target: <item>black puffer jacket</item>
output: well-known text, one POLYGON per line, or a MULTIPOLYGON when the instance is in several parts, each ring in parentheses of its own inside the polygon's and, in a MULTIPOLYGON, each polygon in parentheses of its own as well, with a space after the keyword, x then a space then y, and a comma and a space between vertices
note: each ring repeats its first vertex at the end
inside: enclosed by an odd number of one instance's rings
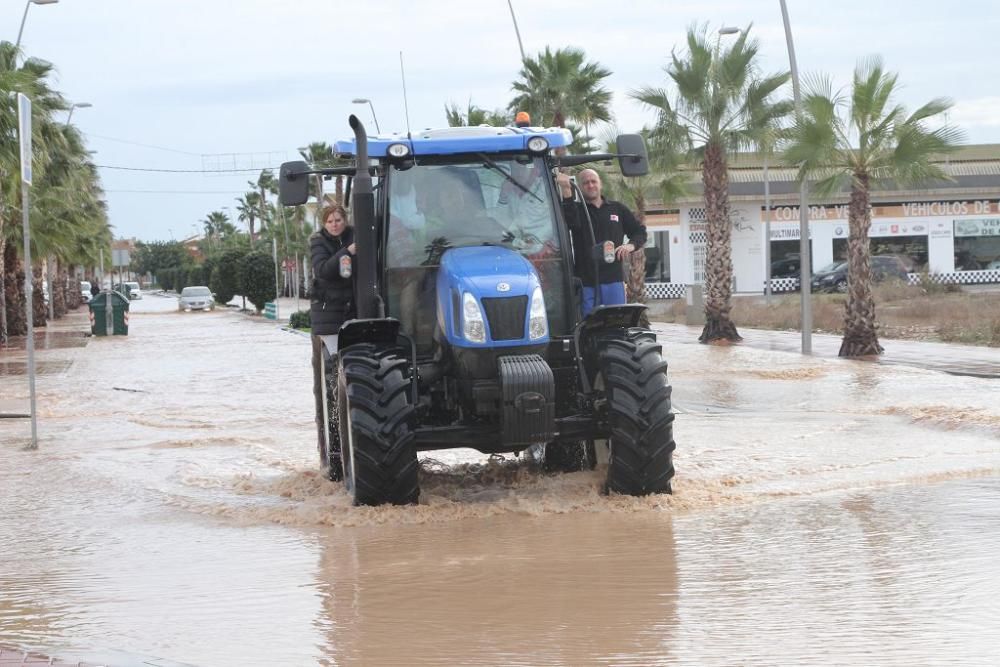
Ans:
POLYGON ((342 324, 353 317, 353 298, 354 274, 353 257, 346 249, 354 240, 354 229, 349 227, 338 237, 332 236, 324 228, 310 236, 310 253, 313 275, 310 312, 312 333, 316 335, 324 335, 337 334, 342 324), (340 274, 340 259, 345 256, 352 258, 352 270, 350 278, 342 278, 340 274))

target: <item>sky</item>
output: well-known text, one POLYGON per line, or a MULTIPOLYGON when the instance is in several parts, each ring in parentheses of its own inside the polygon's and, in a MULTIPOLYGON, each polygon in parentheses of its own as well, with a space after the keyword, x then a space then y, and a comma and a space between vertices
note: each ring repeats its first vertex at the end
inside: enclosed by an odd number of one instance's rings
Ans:
MULTIPOLYGON (((310 142, 350 138, 347 117, 354 112, 373 130, 372 110, 351 100, 369 97, 383 134, 407 129, 400 61, 402 56, 411 129, 445 126, 444 105, 473 103, 489 109, 506 107, 521 63, 518 41, 507 0, 103 0, 60 0, 56 5, 30 5, 21 44, 27 54, 55 64, 55 86, 73 102, 94 105, 73 111, 72 121, 85 136, 100 171, 115 237, 152 241, 179 240, 198 233, 207 214, 218 209, 235 218, 236 201, 264 167, 276 168, 310 142)), ((1000 75, 995 46, 1000 29, 1000 3, 995 0, 930 1, 866 0, 787 0, 800 74, 824 74, 844 88, 858 59, 879 54, 903 84, 899 101, 912 109, 940 95, 955 100, 948 122, 965 130, 967 143, 1000 143, 1000 75)), ((625 132, 653 123, 654 113, 629 97, 642 86, 670 87, 664 68, 673 50, 683 51, 685 31, 693 25, 748 27, 761 44, 761 70, 770 73, 789 69, 779 0, 618 1, 511 0, 526 55, 573 46, 614 73, 604 83, 613 94, 614 123, 625 132)), ((0 39, 15 41, 25 5, 24 0, 0 0, 0 39)))

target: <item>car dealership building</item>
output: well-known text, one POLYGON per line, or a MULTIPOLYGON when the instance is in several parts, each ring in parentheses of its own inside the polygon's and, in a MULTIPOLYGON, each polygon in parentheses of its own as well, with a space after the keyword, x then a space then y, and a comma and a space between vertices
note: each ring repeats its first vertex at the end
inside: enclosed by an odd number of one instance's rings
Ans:
MULTIPOLYGON (((965 284, 1000 283, 1000 144, 965 146, 938 162, 951 179, 906 189, 890 184, 872 190, 871 254, 899 256, 916 282, 924 272, 937 282, 965 284)), ((797 170, 784 167, 766 169, 759 157, 748 153, 732 156, 729 172, 734 288, 737 293, 762 293, 766 282, 765 239, 769 232, 772 268, 788 267, 800 253, 797 170), (771 207, 769 230, 765 200, 765 178, 769 186, 771 207)), ((647 209, 647 294, 650 299, 683 298, 688 285, 703 283, 706 246, 706 215, 701 195, 700 172, 691 172, 691 194, 668 208, 651 199, 647 209)), ((846 259, 848 231, 848 192, 821 200, 815 195, 810 195, 809 224, 812 267, 816 269, 846 259)), ((798 278, 775 278, 772 284, 775 291, 797 288, 798 278)))

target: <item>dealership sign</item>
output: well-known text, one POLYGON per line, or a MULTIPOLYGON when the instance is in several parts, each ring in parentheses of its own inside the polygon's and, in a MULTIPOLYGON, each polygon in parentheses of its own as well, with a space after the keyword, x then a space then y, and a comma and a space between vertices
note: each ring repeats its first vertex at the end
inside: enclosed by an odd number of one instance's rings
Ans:
POLYGON ((962 220, 954 220, 955 237, 971 237, 994 236, 1000 236, 1000 218, 984 218, 986 219, 962 220))

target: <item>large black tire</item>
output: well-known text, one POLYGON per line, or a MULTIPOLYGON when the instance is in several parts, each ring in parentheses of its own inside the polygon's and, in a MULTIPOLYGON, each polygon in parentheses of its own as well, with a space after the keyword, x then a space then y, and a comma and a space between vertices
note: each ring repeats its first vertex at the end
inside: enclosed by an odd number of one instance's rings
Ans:
POLYGON ((582 441, 568 441, 556 440, 546 444, 543 459, 543 468, 546 472, 555 473, 576 472, 588 467, 586 443, 582 441))
POLYGON ((339 426, 344 468, 344 482, 356 505, 415 504, 419 497, 418 465, 414 446, 413 420, 414 409, 410 401, 410 382, 407 377, 408 362, 399 350, 381 348, 372 344, 362 343, 341 350, 338 376, 339 426))
POLYGON ((653 334, 646 332, 603 340, 599 353, 600 371, 603 382, 611 431, 607 490, 634 496, 671 492, 671 480, 674 474, 672 457, 675 446, 672 435, 671 387, 667 379, 667 364, 662 357, 662 351, 653 334))

